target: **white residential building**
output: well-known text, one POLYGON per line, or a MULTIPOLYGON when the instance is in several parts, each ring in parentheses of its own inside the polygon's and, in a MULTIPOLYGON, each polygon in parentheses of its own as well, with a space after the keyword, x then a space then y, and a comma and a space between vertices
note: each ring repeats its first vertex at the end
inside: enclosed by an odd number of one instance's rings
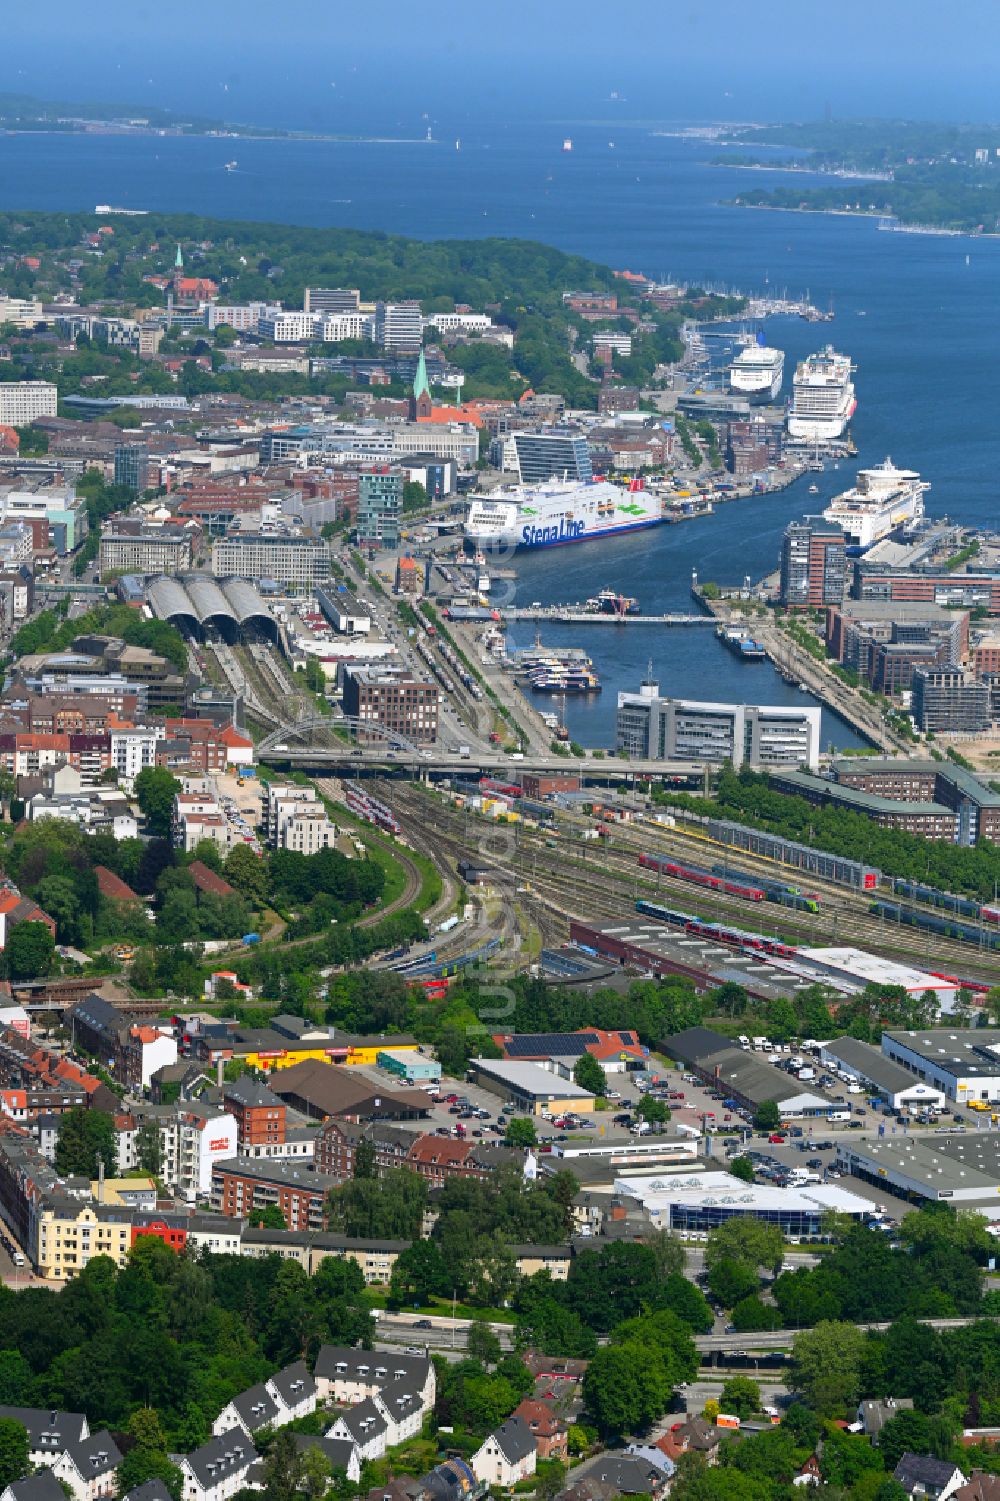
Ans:
POLYGON ((283 314, 280 305, 254 302, 243 305, 206 304, 202 310, 205 326, 212 331, 225 324, 238 332, 256 332, 260 320, 279 317, 283 314))
POLYGON ((157 743, 165 738, 166 732, 163 725, 147 727, 143 726, 127 729, 112 729, 110 733, 110 745, 111 763, 117 772, 119 784, 130 789, 135 777, 144 769, 155 766, 157 743))
POLYGON ((424 319, 424 326, 436 328, 441 333, 450 332, 483 333, 493 327, 490 315, 473 313, 446 312, 431 314, 424 319))
POLYGON ((160 1123, 161 1168, 160 1176, 168 1188, 189 1203, 210 1197, 213 1165, 237 1155, 238 1141, 236 1121, 231 1113, 223 1111, 211 1113, 191 1102, 178 1105, 176 1116, 160 1123))
MULTIPOLYGON (((57 412, 57 389, 54 383, 43 381, 0 382, 0 424, 14 427, 28 425, 43 416, 55 416, 57 412)), ((0 301, 0 324, 11 320, 4 317, 4 305, 0 301)))
POLYGON ((436 1394, 436 1381, 433 1363, 428 1357, 392 1352, 366 1351, 355 1348, 323 1345, 318 1352, 314 1370, 319 1400, 358 1404, 395 1382, 405 1382, 408 1388, 418 1395, 425 1412, 433 1406, 436 1394))
POLYGON ((323 342, 341 342, 347 340, 371 340, 373 335, 373 321, 371 315, 360 311, 330 314, 324 318, 321 327, 321 335, 323 342))
POLYGON ((50 1468, 57 1479, 67 1485, 75 1501, 98 1501, 102 1497, 116 1494, 116 1471, 123 1458, 108 1430, 101 1430, 85 1439, 69 1445, 50 1468))
POLYGON ((213 1438, 189 1455, 173 1456, 181 1471, 183 1479, 183 1501, 226 1501, 247 1486, 250 1469, 259 1457, 250 1440, 242 1429, 236 1428, 213 1438))
POLYGON ((298 311, 282 311, 259 318, 257 328, 260 336, 275 343, 288 343, 311 342, 319 338, 322 326, 321 322, 314 314, 298 311))
POLYGON ((35 1468, 52 1467, 70 1445, 76 1445, 87 1439, 90 1433, 88 1421, 84 1414, 66 1412, 48 1408, 35 1408, 0 1405, 0 1420, 13 1420, 22 1425, 28 1434, 29 1461, 35 1468))
POLYGON ((417 353, 421 348, 423 332, 423 319, 419 302, 414 299, 395 303, 380 301, 376 303, 374 326, 374 340, 389 353, 417 353))
POLYGON ((537 1457, 536 1441, 529 1426, 522 1417, 513 1416, 487 1437, 468 1462, 477 1480, 493 1487, 508 1489, 535 1473, 537 1457))

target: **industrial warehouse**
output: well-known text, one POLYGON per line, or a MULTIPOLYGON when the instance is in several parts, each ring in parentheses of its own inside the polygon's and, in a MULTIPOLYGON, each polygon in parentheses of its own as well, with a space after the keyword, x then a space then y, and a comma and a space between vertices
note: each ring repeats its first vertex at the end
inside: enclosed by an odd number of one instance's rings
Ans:
POLYGON ((951 1101, 964 1105, 972 1101, 993 1102, 1000 1100, 1000 1028, 976 1028, 920 1032, 901 1030, 886 1031, 882 1038, 882 1052, 918 1077, 939 1087, 951 1101))
POLYGON ((926 1201, 952 1201, 964 1209, 980 1212, 993 1223, 1000 1222, 1000 1137, 995 1131, 964 1134, 949 1132, 921 1138, 904 1135, 843 1141, 838 1144, 838 1168, 917 1204, 926 1201))
POLYGON ((844 1036, 823 1045, 819 1055, 822 1063, 861 1082, 894 1109, 899 1110, 914 1106, 942 1109, 946 1103, 944 1091, 915 1077, 911 1072, 869 1044, 844 1036))
POLYGON ((755 1111, 764 1101, 775 1101, 783 1118, 827 1118, 831 1110, 831 1102, 813 1093, 795 1087, 798 1081, 733 1044, 732 1040, 707 1028, 690 1027, 666 1039, 662 1046, 665 1053, 722 1094, 747 1109, 755 1111))

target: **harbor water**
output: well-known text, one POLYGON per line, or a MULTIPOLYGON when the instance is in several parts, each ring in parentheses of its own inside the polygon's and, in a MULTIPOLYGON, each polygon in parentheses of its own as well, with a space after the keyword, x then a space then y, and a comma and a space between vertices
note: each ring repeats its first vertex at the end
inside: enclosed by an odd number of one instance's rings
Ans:
MULTIPOLYGON (((441 144, 46 135, 0 137, 0 209, 92 209, 95 203, 281 222, 377 229, 422 237, 522 236, 653 276, 756 291, 788 292, 834 308, 835 321, 814 326, 788 317, 769 320, 768 341, 786 350, 785 395, 797 360, 830 340, 855 361, 858 408, 852 427, 859 457, 775 494, 724 505, 712 516, 623 537, 517 555, 518 603, 584 600, 606 585, 635 596, 646 614, 689 608, 691 572, 729 584, 773 570, 786 521, 821 509, 831 495, 851 484, 857 468, 891 457, 931 482, 926 511, 977 525, 996 522, 1000 442, 994 407, 1000 383, 1000 240, 883 233, 872 218, 741 210, 723 203, 762 175, 707 165, 717 147, 660 133, 648 122, 463 120, 434 126, 441 144), (560 150, 565 135, 573 137, 573 153, 560 150)), ((649 659, 664 693, 782 703, 803 701, 767 664, 740 662, 705 629, 625 627, 542 627, 543 642, 586 646, 605 685, 600 696, 566 701, 572 734, 597 744, 611 743, 616 689, 637 687, 649 659)), ((853 731, 826 713, 823 744, 857 744, 853 731)), ((517 645, 530 645, 533 627, 517 627, 517 645)), ((856 202, 864 207, 865 184, 857 184, 856 202)))

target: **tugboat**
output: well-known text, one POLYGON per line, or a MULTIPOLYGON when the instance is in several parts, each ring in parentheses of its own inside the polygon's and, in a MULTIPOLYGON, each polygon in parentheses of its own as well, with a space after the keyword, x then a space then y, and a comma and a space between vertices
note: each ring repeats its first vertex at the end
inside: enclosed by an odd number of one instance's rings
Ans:
POLYGON ((633 598, 625 596, 610 588, 605 588, 595 596, 586 600, 584 608, 587 612, 622 616, 639 614, 639 603, 633 598))

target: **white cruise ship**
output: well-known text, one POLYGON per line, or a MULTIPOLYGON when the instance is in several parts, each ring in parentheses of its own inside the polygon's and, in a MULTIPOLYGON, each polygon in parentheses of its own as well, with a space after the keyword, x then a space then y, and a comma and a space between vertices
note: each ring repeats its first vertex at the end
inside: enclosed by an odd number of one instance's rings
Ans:
POLYGON ((849 358, 836 352, 829 344, 824 350, 809 357, 798 365, 793 382, 793 393, 787 419, 788 433, 791 438, 809 442, 824 442, 840 438, 856 408, 855 390, 851 378, 853 368, 849 358))
POLYGON ((731 392, 749 396, 752 402, 774 401, 779 394, 782 382, 784 363, 784 352, 766 345, 762 334, 754 342, 743 348, 730 365, 728 373, 731 392))
POLYGON ((604 481, 555 481, 503 491, 491 498, 472 500, 464 528, 465 538, 481 547, 499 546, 529 548, 546 547, 620 534, 660 523, 663 519, 661 503, 636 480, 627 490, 604 481))
POLYGON ((864 552, 898 528, 924 516, 923 496, 930 487, 915 471, 897 469, 888 457, 881 465, 859 471, 854 487, 833 498, 823 513, 824 519, 839 524, 846 534, 848 551, 852 553, 864 552))

